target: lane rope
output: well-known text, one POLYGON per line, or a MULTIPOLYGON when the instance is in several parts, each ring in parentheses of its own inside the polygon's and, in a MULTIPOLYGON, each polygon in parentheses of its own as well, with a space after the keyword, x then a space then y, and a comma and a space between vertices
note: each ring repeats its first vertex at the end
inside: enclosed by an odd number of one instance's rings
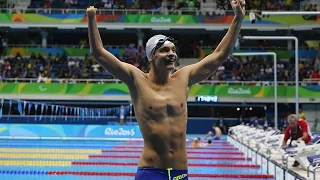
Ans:
MULTIPOLYGON (((42 175, 59 176, 66 175, 87 176, 116 176, 114 177, 125 176, 131 177, 135 176, 135 173, 115 172, 87 172, 67 171, 28 171, 8 170, 0 170, 0 174, 19 175, 42 175)), ((217 178, 242 178, 259 179, 274 178, 274 176, 265 174, 188 174, 188 177, 192 177, 217 178)))

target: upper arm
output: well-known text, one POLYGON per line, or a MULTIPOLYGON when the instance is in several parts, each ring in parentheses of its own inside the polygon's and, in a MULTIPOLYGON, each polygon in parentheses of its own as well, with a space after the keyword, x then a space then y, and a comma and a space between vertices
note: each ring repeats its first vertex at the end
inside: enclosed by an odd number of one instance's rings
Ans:
POLYGON ((99 51, 94 53, 91 53, 98 63, 107 71, 112 75, 125 83, 128 83, 132 81, 134 72, 136 71, 136 72, 140 71, 139 69, 132 65, 127 63, 122 62, 116 57, 105 49, 103 49, 99 51))
POLYGON ((307 133, 306 134, 308 135, 309 131, 308 128, 308 124, 306 122, 302 121, 301 126, 303 134, 307 133))
POLYGON ((303 136, 304 140, 308 140, 308 137, 311 136, 312 133, 311 132, 308 124, 306 120, 304 120, 304 122, 302 124, 302 128, 303 136))
POLYGON ((213 52, 215 53, 210 54, 200 61, 194 64, 187 66, 187 67, 189 71, 189 85, 191 85, 200 82, 209 78, 222 64, 226 59, 221 55, 217 52, 213 52))

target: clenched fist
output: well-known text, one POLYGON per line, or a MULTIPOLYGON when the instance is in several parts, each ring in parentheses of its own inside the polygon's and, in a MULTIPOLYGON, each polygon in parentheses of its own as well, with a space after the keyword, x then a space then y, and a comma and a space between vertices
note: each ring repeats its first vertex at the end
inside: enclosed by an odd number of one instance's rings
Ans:
POLYGON ((245 0, 231 0, 231 5, 235 13, 235 16, 242 19, 245 17, 245 0))
POLYGON ((87 8, 86 12, 88 17, 94 17, 96 15, 96 11, 97 9, 93 7, 95 6, 91 6, 87 8))

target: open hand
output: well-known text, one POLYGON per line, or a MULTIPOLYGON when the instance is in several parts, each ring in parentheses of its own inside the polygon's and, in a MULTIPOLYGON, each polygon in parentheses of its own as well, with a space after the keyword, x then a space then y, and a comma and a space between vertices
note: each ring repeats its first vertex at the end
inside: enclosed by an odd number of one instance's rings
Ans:
POLYGON ((235 13, 235 16, 238 18, 244 19, 245 15, 245 0, 231 0, 231 5, 235 13))
POLYGON ((96 11, 97 9, 93 7, 95 6, 91 6, 87 8, 86 12, 88 17, 94 17, 96 15, 96 11))

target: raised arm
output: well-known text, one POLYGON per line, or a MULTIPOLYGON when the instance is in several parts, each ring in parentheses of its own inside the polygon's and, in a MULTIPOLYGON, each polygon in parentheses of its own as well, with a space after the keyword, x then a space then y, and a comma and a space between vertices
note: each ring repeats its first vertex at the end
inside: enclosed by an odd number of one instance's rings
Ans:
POLYGON ((87 9, 88 23, 88 32, 90 48, 90 53, 103 68, 115 77, 126 83, 133 82, 131 81, 133 77, 132 72, 135 70, 139 70, 133 66, 129 64, 121 62, 121 61, 112 54, 105 50, 103 46, 99 31, 98 30, 96 16, 96 9, 92 6, 91 6, 87 9))
POLYGON ((231 0, 231 4, 235 12, 235 16, 231 24, 227 33, 213 53, 209 55, 200 61, 185 68, 189 70, 189 85, 205 80, 211 76, 228 58, 228 57, 234 48, 236 42, 239 35, 241 29, 241 25, 245 15, 245 1, 239 0, 231 0))

